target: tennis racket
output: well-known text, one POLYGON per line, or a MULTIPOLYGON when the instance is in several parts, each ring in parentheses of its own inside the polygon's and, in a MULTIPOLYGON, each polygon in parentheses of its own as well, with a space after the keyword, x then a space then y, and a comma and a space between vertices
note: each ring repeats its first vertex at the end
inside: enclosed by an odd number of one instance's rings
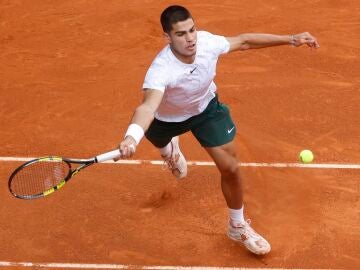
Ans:
POLYGON ((89 159, 70 159, 57 156, 50 156, 38 158, 27 162, 18 167, 10 176, 8 184, 9 190, 14 197, 21 199, 34 199, 47 196, 62 188, 66 183, 68 181, 81 170, 93 164, 102 162, 116 158, 121 156, 120 150, 117 149, 97 156, 89 159), (75 169, 71 166, 75 164, 79 165, 75 169))

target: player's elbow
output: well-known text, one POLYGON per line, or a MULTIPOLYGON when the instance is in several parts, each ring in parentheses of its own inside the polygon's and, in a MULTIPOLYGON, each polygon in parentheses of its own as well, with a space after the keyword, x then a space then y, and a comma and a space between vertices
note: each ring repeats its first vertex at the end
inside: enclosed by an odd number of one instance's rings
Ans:
POLYGON ((249 43, 246 42, 246 34, 241 34, 235 37, 228 38, 228 40, 230 44, 230 51, 246 50, 251 48, 250 47, 249 43))

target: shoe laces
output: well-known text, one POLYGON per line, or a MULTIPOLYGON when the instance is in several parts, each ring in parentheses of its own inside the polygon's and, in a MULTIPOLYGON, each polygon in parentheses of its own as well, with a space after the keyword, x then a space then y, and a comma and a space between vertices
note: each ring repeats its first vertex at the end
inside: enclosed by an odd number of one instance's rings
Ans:
POLYGON ((168 157, 164 157, 163 169, 166 170, 164 169, 170 168, 171 170, 178 169, 177 164, 177 162, 180 156, 181 155, 177 154, 173 157, 172 155, 168 157))
POLYGON ((177 169, 177 164, 176 164, 179 159, 180 155, 178 154, 173 155, 174 149, 174 147, 172 141, 171 144, 171 148, 172 146, 171 153, 168 157, 164 156, 163 155, 164 161, 162 168, 164 170, 166 170, 168 168, 172 170, 177 169))
POLYGON ((236 226, 231 225, 235 230, 239 230, 242 236, 243 235, 247 238, 245 239, 254 238, 258 238, 258 234, 254 231, 250 225, 252 220, 248 219, 243 224, 236 226))
POLYGON ((259 236, 250 225, 251 224, 251 220, 249 219, 247 219, 243 225, 242 227, 244 230, 244 235, 248 237, 249 238, 259 238, 259 236))

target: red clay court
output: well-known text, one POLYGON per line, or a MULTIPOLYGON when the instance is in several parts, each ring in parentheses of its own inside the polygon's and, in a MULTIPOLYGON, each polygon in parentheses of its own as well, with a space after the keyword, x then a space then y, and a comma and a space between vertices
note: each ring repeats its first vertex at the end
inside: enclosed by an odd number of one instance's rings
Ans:
MULTIPOLYGON (((55 155, 78 158, 86 158, 115 148, 121 140, 135 107, 142 99, 141 87, 145 73, 153 58, 165 44, 159 21, 160 12, 173 1, 138 0, 80 1, 31 1, 0 1, 0 180, 1 213, 0 230, 0 268, 19 269, 86 268, 105 269, 108 264, 124 269, 167 266, 180 267, 216 267, 302 269, 360 269, 360 197, 360 91, 360 42, 360 1, 305 0, 301 1, 280 0, 260 1, 177 1, 191 10, 198 28, 226 36, 249 32, 288 34, 308 31, 318 38, 321 48, 317 50, 287 46, 233 53, 220 58, 216 80, 220 99, 229 105, 238 129, 236 143, 244 180, 246 214, 252 221, 253 227, 264 235, 272 245, 272 253, 258 258, 226 238, 227 207, 221 193, 218 170, 210 164, 189 166, 189 177, 179 183, 158 165, 149 162, 160 160, 157 151, 144 139, 133 159, 144 161, 140 164, 98 164, 84 171, 75 177, 60 191, 44 199, 25 201, 13 198, 7 190, 7 180, 12 171, 23 162, 10 159, 55 155), (316 156, 313 165, 326 164, 320 168, 296 166, 299 151, 310 148, 316 156)), ((181 147, 188 161, 210 162, 210 158, 191 135, 181 136, 181 147)))

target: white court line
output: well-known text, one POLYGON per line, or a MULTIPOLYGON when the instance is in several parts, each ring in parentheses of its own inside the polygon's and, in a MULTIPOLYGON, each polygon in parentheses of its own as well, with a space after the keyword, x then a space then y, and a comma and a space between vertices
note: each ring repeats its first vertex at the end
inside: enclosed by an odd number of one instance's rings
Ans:
MULTIPOLYGON (((154 270, 306 270, 304 269, 282 268, 245 268, 223 267, 212 267, 190 266, 187 267, 183 266, 147 266, 131 265, 109 264, 90 264, 68 263, 42 263, 20 262, 0 262, 0 267, 13 267, 46 268, 50 268, 73 269, 131 269, 154 270)), ((308 270, 332 270, 330 269, 305 269, 308 270)))
MULTIPOLYGON (((245 167, 262 167, 285 168, 303 168, 326 169, 360 169, 360 164, 350 164, 322 163, 318 164, 314 163, 309 164, 295 163, 246 163, 240 162, 238 166, 245 167)), ((133 160, 120 160, 116 162, 111 161, 107 161, 103 163, 120 164, 127 164, 125 165, 141 164, 163 165, 163 160, 133 160)), ((0 161, 7 162, 24 162, 29 161, 36 158, 32 157, 0 157, 0 161)), ((215 166, 215 162, 197 161, 189 161, 186 163, 190 166, 215 166)))

